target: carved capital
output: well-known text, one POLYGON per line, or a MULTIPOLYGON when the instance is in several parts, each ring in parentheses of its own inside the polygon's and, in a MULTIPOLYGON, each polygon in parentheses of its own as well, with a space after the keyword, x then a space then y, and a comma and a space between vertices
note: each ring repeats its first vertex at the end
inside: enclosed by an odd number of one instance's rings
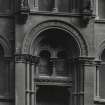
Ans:
POLYGON ((31 56, 31 64, 37 64, 39 60, 39 57, 33 56, 31 56))
POLYGON ((15 56, 15 62, 23 62, 23 63, 31 61, 30 60, 30 55, 22 54, 18 54, 16 55, 15 56))
POLYGON ((18 54, 16 55, 15 56, 15 61, 18 62, 29 63, 33 64, 38 62, 39 58, 35 56, 33 56, 26 54, 18 54))
POLYGON ((95 58, 94 63, 96 66, 100 66, 102 63, 103 62, 99 59, 96 59, 95 58))
POLYGON ((80 63, 86 66, 93 66, 94 64, 94 57, 79 57, 78 59, 79 63, 80 63))

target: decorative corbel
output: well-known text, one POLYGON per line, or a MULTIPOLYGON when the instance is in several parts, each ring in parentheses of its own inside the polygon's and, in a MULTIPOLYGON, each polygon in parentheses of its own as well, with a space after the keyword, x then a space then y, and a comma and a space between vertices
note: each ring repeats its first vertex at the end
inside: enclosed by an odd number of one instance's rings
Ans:
POLYGON ((85 5, 84 7, 83 5, 83 10, 82 11, 83 15, 82 16, 82 20, 85 26, 86 25, 87 25, 92 17, 92 11, 93 13, 92 7, 91 0, 86 0, 88 1, 84 1, 86 2, 85 5))

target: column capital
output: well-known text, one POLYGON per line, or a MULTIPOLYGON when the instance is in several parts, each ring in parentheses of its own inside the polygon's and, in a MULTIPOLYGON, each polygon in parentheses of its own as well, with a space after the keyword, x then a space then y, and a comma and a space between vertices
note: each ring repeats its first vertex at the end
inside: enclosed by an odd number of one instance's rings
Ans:
POLYGON ((33 64, 38 63, 39 59, 39 57, 33 56, 31 56, 31 64, 33 64))
POLYGON ((15 62, 23 62, 24 63, 30 61, 30 55, 24 54, 16 54, 15 57, 15 62))
POLYGON ((34 56, 26 54, 16 54, 15 57, 15 61, 18 62, 29 63, 27 62, 34 64, 32 63, 37 63, 39 58, 39 57, 34 56))
POLYGON ((93 66, 94 64, 94 57, 85 57, 79 56, 81 57, 78 57, 79 62, 83 64, 84 65, 89 66, 93 66))
POLYGON ((102 64, 102 60, 101 60, 97 58, 93 60, 95 61, 94 62, 96 66, 100 66, 102 64))

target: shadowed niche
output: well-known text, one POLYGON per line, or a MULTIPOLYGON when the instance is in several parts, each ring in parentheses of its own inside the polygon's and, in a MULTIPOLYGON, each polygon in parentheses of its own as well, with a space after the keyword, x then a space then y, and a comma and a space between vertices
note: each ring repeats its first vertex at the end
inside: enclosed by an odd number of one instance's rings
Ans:
POLYGON ((36 103, 37 101, 37 105, 69 105, 69 101, 70 95, 68 91, 67 87, 52 86, 40 86, 37 92, 37 96, 36 101, 37 99, 36 103))

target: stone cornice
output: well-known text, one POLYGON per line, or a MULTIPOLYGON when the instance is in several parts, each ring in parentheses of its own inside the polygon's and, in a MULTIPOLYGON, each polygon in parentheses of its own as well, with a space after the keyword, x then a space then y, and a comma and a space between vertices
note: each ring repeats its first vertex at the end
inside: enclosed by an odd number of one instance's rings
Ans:
POLYGON ((35 78, 34 82, 37 84, 48 85, 57 85, 68 86, 72 86, 72 77, 70 78, 65 78, 67 79, 63 78, 62 79, 60 78, 35 78))

